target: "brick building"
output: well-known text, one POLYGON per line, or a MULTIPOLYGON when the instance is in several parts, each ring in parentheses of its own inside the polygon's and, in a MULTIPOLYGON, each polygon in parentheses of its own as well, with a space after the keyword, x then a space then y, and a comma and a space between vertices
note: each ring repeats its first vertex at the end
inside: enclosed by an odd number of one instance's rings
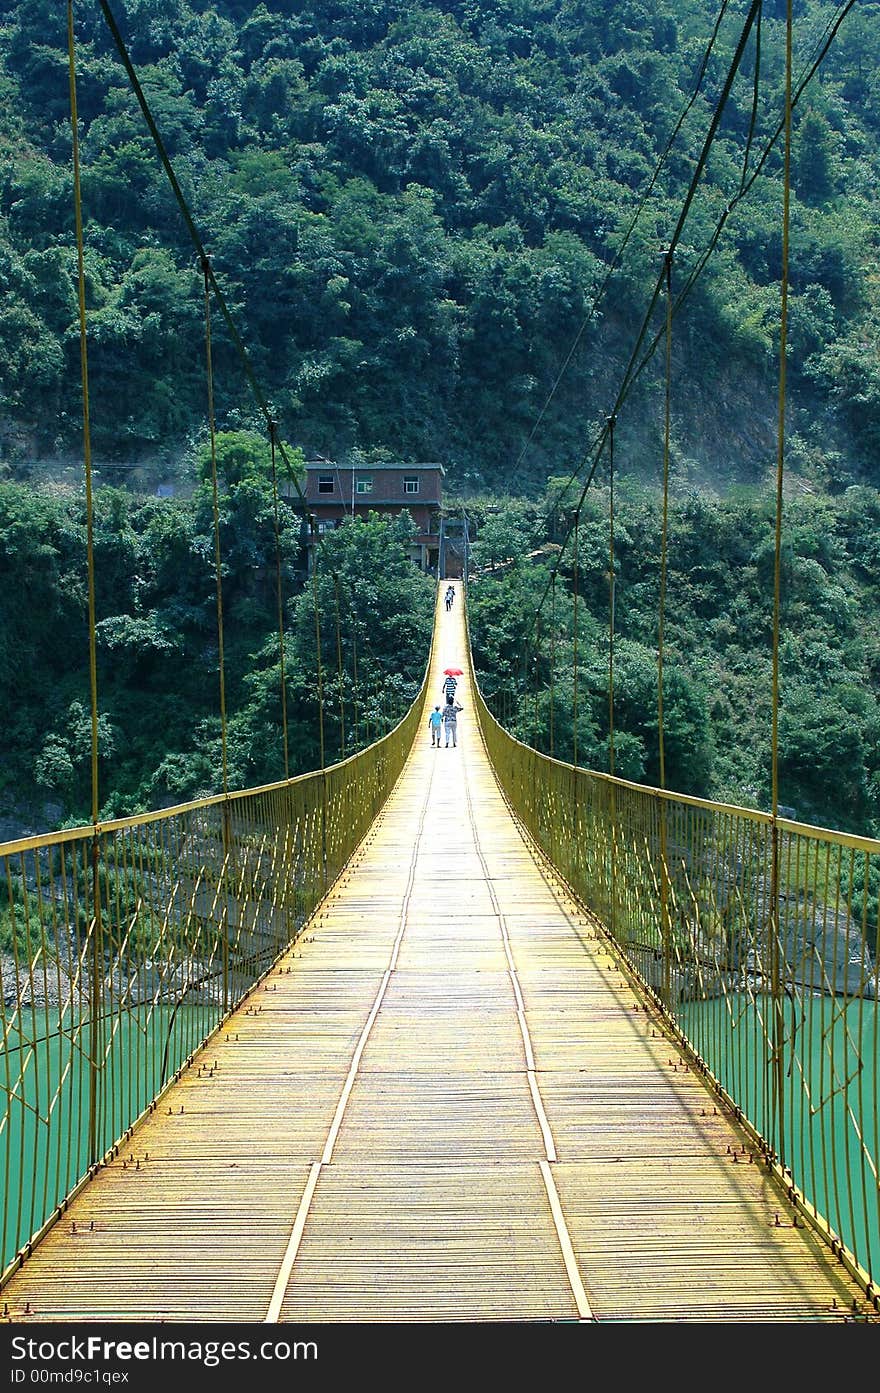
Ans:
MULTIPOLYGON (((423 571, 437 574, 440 546, 443 467, 437 463, 405 464, 386 462, 371 464, 341 465, 324 461, 313 461, 306 464, 305 504, 307 512, 313 517, 319 534, 338 526, 344 517, 366 517, 372 511, 382 516, 398 514, 405 509, 410 512, 417 529, 412 545, 411 558, 423 571)), ((308 542, 311 568, 311 551, 315 544, 311 537, 308 542)))

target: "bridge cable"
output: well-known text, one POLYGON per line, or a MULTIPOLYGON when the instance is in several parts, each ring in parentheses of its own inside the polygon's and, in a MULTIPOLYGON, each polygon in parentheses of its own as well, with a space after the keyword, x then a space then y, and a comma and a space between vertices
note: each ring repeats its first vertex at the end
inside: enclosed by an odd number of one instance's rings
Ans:
POLYGON ((317 558, 316 556, 312 574, 312 590, 316 646, 316 669, 319 727, 320 768, 323 772, 325 768, 325 752, 323 706, 323 673, 321 627, 317 585, 318 573, 317 558))
POLYGON ((276 462, 276 445, 277 423, 273 420, 270 425, 271 471, 273 499, 274 529, 276 560, 276 577, 279 635, 280 675, 284 769, 285 780, 289 779, 289 750, 285 658, 284 613, 280 535, 279 507, 276 462))
MULTIPOLYGON (((514 668, 514 677, 515 689, 519 696, 519 707, 521 708, 525 700, 528 687, 531 666, 527 648, 524 641, 518 644, 514 668)), ((524 721, 522 728, 524 740, 526 727, 524 721)), ((536 616, 536 610, 532 622, 536 616)))
MULTIPOLYGON (((674 314, 678 313, 694 284, 699 278, 717 244, 727 219, 754 184, 784 131, 785 120, 784 115, 766 143, 762 153, 748 177, 744 166, 739 189, 725 207, 709 242, 686 280, 675 301, 674 314)), ((795 110, 799 101, 825 57, 844 20, 855 5, 857 0, 846 0, 837 17, 828 21, 816 54, 801 73, 791 99, 791 111, 795 110)), ((636 382, 662 340, 664 331, 660 329, 631 378, 630 387, 636 382)), ((757 117, 757 94, 753 88, 753 99, 747 143, 747 152, 752 146, 757 117)), ((756 84, 758 67, 760 60, 760 29, 763 12, 762 3, 759 3, 756 30, 756 84)), ((558 494, 560 498, 578 475, 584 461, 574 469, 558 494)), ((601 441, 597 440, 587 449, 585 459, 594 448, 600 448, 601 441)))
POLYGON ((573 358, 581 339, 604 297, 613 274, 618 268, 630 239, 651 195, 686 118, 699 94, 713 49, 730 0, 723 0, 708 45, 704 52, 693 91, 679 114, 665 147, 659 158, 622 239, 608 267, 606 274, 594 295, 589 309, 582 321, 548 395, 512 468, 511 477, 516 474, 525 456, 573 358))
POLYGON ((579 805, 578 795, 579 787, 578 758, 579 682, 578 660, 579 656, 578 639, 579 614, 578 610, 579 584, 579 508, 575 520, 573 551, 572 635, 573 655, 572 724, 573 762, 572 775, 572 824, 575 864, 575 882, 579 882, 580 868, 579 805))
POLYGON ((664 414, 662 494, 661 555, 658 613, 658 744, 660 789, 665 789, 664 672, 665 646, 665 624, 668 548, 668 518, 671 386, 672 310, 671 273, 673 254, 671 249, 665 254, 666 314, 666 340, 664 386, 664 414))
MULTIPOLYGON (((259 408, 270 432, 274 424, 273 414, 255 373, 245 346, 215 275, 188 204, 183 194, 165 145, 134 67, 126 45, 107 0, 98 0, 118 53, 141 109, 200 263, 210 280, 211 286, 259 408)), ((305 505, 306 499, 282 441, 278 437, 277 447, 301 502, 305 505)))
POLYGON ((554 754, 555 678, 556 609, 556 577, 554 572, 551 600, 550 647, 550 678, 549 701, 549 753, 552 758, 554 754))
MULTIPOLYGON (((513 708, 521 712, 525 703, 529 680, 530 665, 527 660, 525 644, 520 642, 517 647, 517 651, 514 668, 514 688, 519 697, 519 702, 515 703, 512 697, 512 705, 511 720, 513 717, 513 708)), ((527 716, 524 712, 521 726, 522 738, 526 739, 526 724, 527 716)))
POLYGON ((609 773, 611 777, 609 787, 611 817, 609 840, 609 888, 608 903, 610 908, 609 923, 610 931, 614 936, 616 921, 616 857, 617 789, 615 781, 615 729, 614 725, 615 689, 615 671, 614 664, 615 652, 616 604, 615 545, 614 525, 615 521, 614 494, 615 472, 614 443, 616 422, 612 416, 608 423, 609 467, 609 655, 608 678, 609 748, 609 773))
MULTIPOLYGON (((690 184, 666 253, 673 253, 680 239, 730 92, 742 59, 751 29, 761 8, 762 0, 752 0, 740 37, 691 178, 690 184)), ((587 453, 594 456, 579 498, 579 504, 582 504, 595 475, 608 432, 608 420, 618 418, 620 410, 644 364, 636 370, 637 361, 665 283, 666 272, 665 263, 658 277, 634 347, 632 351, 611 413, 587 453)), ((570 526, 552 569, 557 569, 571 533, 570 526)), ((543 607, 550 589, 549 578, 538 605, 538 611, 543 607)), ((582 464, 572 471, 565 488, 578 477, 582 464)))
POLYGON ((103 972, 103 929, 100 885, 99 792, 99 736, 97 682, 94 526, 85 290, 84 250, 77 106, 73 0, 67 0, 67 24, 70 119, 72 142, 75 231, 77 248, 78 301, 86 509, 89 665, 91 724, 91 808, 93 833, 89 848, 93 915, 91 979, 90 988, 88 1151, 89 1168, 99 1161, 99 1128, 97 1086, 97 1068, 101 1007, 100 990, 103 972))
MULTIPOLYGON (((752 170, 723 210, 709 242, 675 298, 673 316, 679 313, 686 299, 705 267, 720 238, 721 233, 730 215, 752 188, 785 130, 784 115, 767 141, 752 170)), ((818 52, 801 74, 792 94, 790 104, 792 113, 826 55, 844 20, 855 5, 856 0, 847 0, 835 19, 828 23, 818 52)), ((631 357, 616 404, 617 412, 665 337, 665 327, 658 330, 638 365, 633 366, 645 335, 638 341, 631 357)), ((571 473, 557 496, 561 498, 577 477, 589 457, 598 457, 604 444, 604 435, 599 433, 587 449, 580 464, 571 473)), ((645 319, 651 319, 660 285, 659 281, 645 319)), ((593 467, 580 496, 582 502, 596 472, 593 467)), ((753 103, 752 118, 748 140, 752 139, 756 114, 753 103)), ((563 539, 561 551, 564 553, 571 531, 563 539)), ((763 5, 759 2, 757 9, 760 18, 763 5)), ((540 604, 545 603, 547 592, 546 588, 540 604)))
MULTIPOLYGON (((661 549, 660 587, 658 609, 658 728, 659 788, 666 789, 665 759, 664 692, 665 626, 668 548, 668 512, 671 400, 672 298, 672 267, 673 253, 670 247, 665 256, 666 321, 665 335, 664 412, 661 549)), ((663 986, 665 1004, 671 1008, 671 930, 669 908, 670 886, 667 839, 667 802, 657 797, 657 811, 659 820, 661 941, 663 945, 663 986)))
POLYGON ((761 66, 761 46, 763 11, 761 6, 757 19, 755 37, 755 55, 751 112, 749 128, 745 146, 741 179, 741 188, 747 177, 750 156, 757 120, 761 66))
POLYGON ((73 22, 73 0, 68 0, 67 10, 68 30, 68 56, 73 166, 73 187, 78 276, 78 303, 85 479, 90 695, 91 717, 91 795, 92 823, 97 825, 99 813, 98 721, 94 541, 94 526, 87 335, 85 292, 84 248, 76 82, 75 52, 73 22))
POLYGON ((774 544, 774 580, 771 703, 771 872, 770 905, 771 968, 774 1012, 773 1044, 778 1147, 781 1161, 785 1161, 783 1044, 785 1027, 782 996, 782 976, 783 968, 780 938, 779 890, 778 768, 779 651, 780 636, 782 527, 785 438, 790 207, 791 119, 792 0, 786 0, 785 140, 784 145, 779 375, 774 544))
MULTIPOLYGON (((761 154, 747 178, 743 172, 738 190, 727 203, 706 246, 685 280, 674 301, 673 317, 679 314, 694 285, 699 279, 717 245, 727 220, 754 185, 784 132, 784 116, 767 141, 761 154)), ((827 37, 818 55, 802 74, 791 100, 792 112, 827 53, 833 39, 856 0, 848 0, 835 21, 829 23, 826 29, 827 37)), ((661 327, 656 332, 637 367, 633 371, 623 396, 627 396, 664 339, 665 327, 661 327)), ((747 145, 753 141, 757 112, 753 101, 747 145)), ((578 471, 574 471, 566 486, 570 484, 578 471)), ((759 19, 762 12, 759 6, 759 19)))
POLYGON ((354 739, 354 748, 359 749, 360 731, 360 713, 357 654, 357 617, 354 610, 354 606, 350 600, 352 616, 351 638, 352 650, 352 675, 353 687, 352 696, 354 739))
POLYGON ((322 794, 321 817, 322 882, 326 891, 328 880, 328 796, 325 757, 323 682, 322 648, 320 614, 317 583, 318 577, 318 557, 316 546, 313 564, 312 579, 312 590, 316 643, 316 672, 318 707, 319 745, 322 794))
POLYGON ((541 629, 540 614, 536 620, 536 645, 532 668, 534 686, 533 703, 533 742, 537 748, 538 728, 538 683, 541 645, 541 629))
POLYGON ((216 434, 214 400, 210 298, 211 294, 211 281, 208 262, 206 257, 203 263, 204 288, 205 337, 208 417, 210 448, 214 538, 214 551, 219 660, 219 691, 221 726, 222 780, 224 798, 228 796, 227 736, 224 642, 224 627, 218 486, 216 448, 216 434))
MULTIPOLYGON (((221 565, 219 534, 219 511, 210 316, 210 291, 214 292, 244 366, 247 377, 268 425, 272 447, 272 474, 279 595, 282 690, 282 714, 285 778, 289 778, 289 764, 284 671, 283 612, 281 608, 280 541, 278 525, 277 482, 275 462, 276 424, 253 373, 247 353, 241 340, 179 185, 168 155, 115 20, 106 0, 98 0, 153 139, 198 256, 204 279, 205 327, 214 529, 214 543, 217 598, 223 795, 228 796, 227 730, 221 565)), ((305 499, 282 443, 278 440, 278 446, 301 499, 305 499)), ((69 44, 72 52, 73 36, 72 0, 69 0, 69 44)), ((91 484, 87 474, 87 494, 91 484)))
MULTIPOLYGON (((126 46, 107 0, 98 1, 158 152, 180 211, 201 264, 210 280, 211 286, 259 408, 266 422, 267 427, 271 428, 273 416, 265 396, 255 375, 246 349, 211 266, 191 213, 180 187, 165 146, 136 73, 126 46)), ((302 502, 306 501, 282 442, 278 440, 278 449, 290 472, 291 478, 302 502)))
POLYGON ((609 445, 609 641, 608 686, 609 744, 609 772, 612 778, 615 774, 614 686, 615 672, 614 668, 615 610, 615 575, 614 496, 615 467, 614 454, 614 435, 615 423, 612 417, 609 421, 608 441, 609 445))
MULTIPOLYGON (((99 4, 155 145, 179 209, 198 257, 199 263, 208 279, 257 404, 264 418, 271 435, 274 429, 276 449, 287 469, 288 476, 303 506, 308 502, 297 477, 296 471, 277 432, 274 416, 254 371, 245 346, 217 279, 172 165, 170 158, 114 16, 107 0, 99 0, 99 4)), ((324 539, 319 536, 315 544, 316 551, 324 546, 324 539)))
POLYGON ((340 760, 345 759, 345 720, 343 674, 340 622, 339 583, 338 573, 333 573, 335 601, 336 639, 337 659, 337 669, 339 689, 340 752, 340 760))
MULTIPOLYGON (((706 246, 677 294, 674 306, 674 315, 678 314, 694 285, 700 277, 717 245, 727 220, 754 185, 780 138, 784 136, 785 120, 784 114, 747 178, 744 170, 738 190, 727 203, 706 246)), ((843 21, 857 0, 848 0, 835 21, 829 22, 821 50, 812 62, 802 73, 791 99, 791 111, 795 110, 799 101, 825 56, 843 21)), ((662 328, 657 334, 633 378, 634 383, 655 352, 663 336, 662 328)), ((748 139, 751 143, 756 114, 754 106, 748 139)))
MULTIPOLYGON (((711 146, 714 140, 718 125, 740 65, 752 26, 761 9, 762 0, 754 0, 743 26, 734 56, 731 61, 722 91, 717 100, 711 123, 695 167, 677 227, 669 244, 673 249, 679 240, 711 146)), ((624 375, 623 384, 612 411, 613 416, 617 416, 630 387, 629 377, 647 330, 662 285, 662 273, 643 321, 642 329, 624 375)), ((578 476, 583 465, 583 459, 581 464, 575 467, 561 491, 560 496, 578 476)), ((590 454, 593 447, 599 455, 604 445, 604 431, 586 453, 590 454)))
POLYGON ((579 596, 579 527, 580 507, 575 514, 573 551, 573 622, 572 627, 573 639, 573 766, 578 767, 579 671, 579 636, 578 632, 579 618, 578 604, 579 596))

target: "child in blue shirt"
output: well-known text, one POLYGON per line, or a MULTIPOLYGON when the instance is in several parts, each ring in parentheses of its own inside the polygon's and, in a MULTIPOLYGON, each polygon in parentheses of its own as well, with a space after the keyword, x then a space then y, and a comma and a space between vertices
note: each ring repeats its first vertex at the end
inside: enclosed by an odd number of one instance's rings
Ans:
POLYGON ((429 725, 431 732, 431 744, 439 748, 440 744, 440 735, 442 720, 442 714, 439 706, 435 706, 434 710, 429 714, 429 725))

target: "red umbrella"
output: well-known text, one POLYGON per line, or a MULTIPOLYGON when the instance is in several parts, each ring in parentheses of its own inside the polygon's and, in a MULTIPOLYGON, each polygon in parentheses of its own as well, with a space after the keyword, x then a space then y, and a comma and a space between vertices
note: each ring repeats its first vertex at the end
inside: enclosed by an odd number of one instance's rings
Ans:
POLYGON ((445 675, 454 676, 458 676, 463 675, 463 670, 457 667, 448 667, 443 670, 445 675))

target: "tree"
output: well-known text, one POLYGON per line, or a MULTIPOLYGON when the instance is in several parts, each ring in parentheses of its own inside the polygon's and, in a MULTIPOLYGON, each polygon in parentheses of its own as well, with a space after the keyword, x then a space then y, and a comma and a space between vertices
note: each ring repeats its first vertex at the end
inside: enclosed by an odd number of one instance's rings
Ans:
MULTIPOLYGON (((221 485, 230 491, 246 481, 270 481, 272 474, 272 453, 270 439, 252 430, 221 431, 215 433, 214 451, 218 480, 221 485)), ((276 451, 276 476, 279 483, 289 478, 303 487, 305 483, 303 450, 282 442, 283 453, 276 451)), ((212 476, 212 454, 210 441, 204 439, 196 449, 196 464, 201 480, 210 480, 212 476)))
POLYGON ((507 503, 497 512, 486 517, 480 527, 472 547, 473 560, 476 567, 493 569, 500 565, 511 564, 520 565, 532 543, 531 527, 523 512, 512 503, 507 503))
MULTIPOLYGON (((82 702, 75 701, 70 704, 61 727, 47 735, 42 749, 35 762, 34 772, 36 783, 62 799, 66 814, 76 814, 89 805, 92 763, 92 722, 90 712, 82 702)), ((116 732, 106 713, 99 712, 98 729, 99 773, 113 757, 116 747, 116 732)))
POLYGON ((836 191, 836 161, 832 131, 827 119, 816 107, 809 106, 804 114, 798 126, 792 161, 792 175, 794 186, 799 197, 809 204, 820 205, 828 201, 836 191))

